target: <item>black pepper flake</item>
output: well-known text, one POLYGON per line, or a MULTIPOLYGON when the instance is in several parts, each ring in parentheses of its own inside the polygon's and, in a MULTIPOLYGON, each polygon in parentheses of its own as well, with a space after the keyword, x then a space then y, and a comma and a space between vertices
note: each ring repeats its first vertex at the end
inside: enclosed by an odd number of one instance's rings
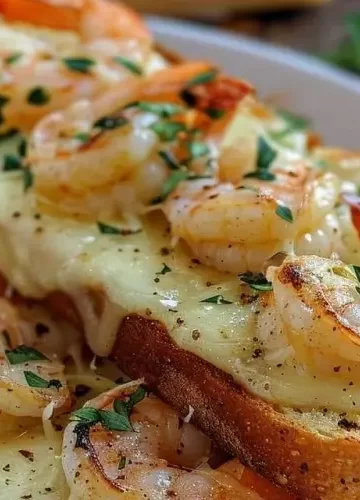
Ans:
POLYGON ((90 387, 84 384, 77 384, 75 388, 74 393, 76 397, 82 397, 89 393, 91 389, 90 387))
POLYGON ((338 421, 338 426, 343 429, 348 431, 355 430, 359 430, 360 427, 359 426, 356 422, 352 421, 347 420, 349 419, 343 418, 338 421))
POLYGON ((162 256, 166 256, 170 254, 170 252, 171 252, 169 248, 165 247, 164 247, 160 249, 160 253, 162 256))
POLYGON ((307 463, 305 462, 300 465, 300 472, 303 474, 307 473, 309 471, 309 467, 307 463))
POLYGON ((10 471, 10 464, 5 465, 2 469, 3 471, 8 472, 10 471))
POLYGON ((336 374, 337 373, 340 371, 341 367, 342 366, 337 366, 333 368, 333 370, 336 374))
POLYGON ((13 211, 12 217, 15 218, 19 218, 21 216, 21 212, 17 211, 15 211, 14 213, 13 211))
POLYGON ((24 495, 19 498, 23 499, 32 499, 32 494, 27 494, 29 495, 24 495))
POLYGON ((41 337, 42 336, 48 333, 49 333, 50 330, 48 326, 43 323, 39 322, 37 324, 36 322, 35 329, 36 335, 41 337))
POLYGON ((192 336, 193 340, 197 341, 200 337, 200 331, 198 330, 193 330, 192 332, 192 336))
POLYGON ((154 279, 155 284, 156 283, 159 283, 160 281, 160 280, 158 277, 154 279))
POLYGON ((30 451, 20 449, 22 450, 18 450, 19 453, 31 462, 35 461, 34 460, 34 454, 30 451))
POLYGON ((258 348, 256 348, 253 353, 252 357, 255 359, 256 359, 262 356, 263 352, 262 353, 262 349, 258 348))
POLYGON ((184 322, 184 320, 183 319, 179 317, 176 321, 178 325, 182 325, 184 322))

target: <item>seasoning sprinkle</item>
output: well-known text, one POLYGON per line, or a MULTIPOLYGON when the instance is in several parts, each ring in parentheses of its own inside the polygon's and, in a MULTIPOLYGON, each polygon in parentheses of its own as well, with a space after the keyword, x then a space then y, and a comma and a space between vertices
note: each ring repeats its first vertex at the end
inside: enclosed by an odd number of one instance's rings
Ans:
POLYGON ((127 69, 134 74, 139 75, 139 76, 143 75, 143 71, 141 67, 136 63, 124 57, 120 56, 115 56, 113 59, 115 62, 121 65, 127 69))

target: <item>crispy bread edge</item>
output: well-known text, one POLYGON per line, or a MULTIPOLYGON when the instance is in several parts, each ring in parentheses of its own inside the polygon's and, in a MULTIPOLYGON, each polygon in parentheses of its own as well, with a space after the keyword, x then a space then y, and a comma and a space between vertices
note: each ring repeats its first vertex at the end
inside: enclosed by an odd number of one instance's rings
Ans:
POLYGON ((148 385, 168 403, 174 407, 184 416, 188 414, 190 406, 194 408, 193 421, 221 447, 230 453, 239 456, 242 461, 272 481, 283 486, 302 499, 317 500, 360 499, 360 440, 351 435, 344 437, 323 435, 293 421, 284 415, 281 410, 252 395, 235 383, 231 377, 195 355, 176 346, 162 323, 134 315, 129 315, 122 322, 111 357, 125 373, 134 378, 144 377, 148 385))

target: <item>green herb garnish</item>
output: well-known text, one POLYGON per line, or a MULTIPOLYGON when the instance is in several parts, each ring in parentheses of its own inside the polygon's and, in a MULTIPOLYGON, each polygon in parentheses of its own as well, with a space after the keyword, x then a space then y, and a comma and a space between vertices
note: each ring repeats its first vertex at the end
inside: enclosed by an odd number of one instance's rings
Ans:
POLYGON ((160 157, 171 170, 179 170, 181 165, 178 162, 178 161, 173 154, 168 151, 159 151, 158 155, 160 156, 160 157))
POLYGON ((129 415, 123 411, 119 412, 117 411, 118 407, 116 405, 116 400, 114 406, 115 411, 111 411, 99 410, 100 420, 103 426, 113 431, 133 431, 133 428, 129 419, 129 415))
POLYGON ((19 130, 14 128, 11 128, 6 131, 2 133, 0 133, 0 142, 6 140, 15 136, 18 134, 19 134, 19 130))
POLYGON ((90 138, 91 137, 89 133, 82 132, 78 132, 80 133, 75 134, 74 138, 84 143, 88 142, 90 138))
POLYGON ((129 229, 119 228, 100 221, 97 221, 97 226, 100 232, 100 233, 110 235, 119 235, 126 236, 139 233, 143 230, 139 229, 129 229))
POLYGON ((163 264, 163 269, 160 271, 155 273, 155 274, 160 275, 164 275, 172 271, 173 270, 164 263, 163 264))
POLYGON ((141 385, 138 389, 129 396, 129 400, 126 403, 129 412, 131 412, 134 406, 144 399, 146 395, 146 390, 141 385))
POLYGON ((129 120, 124 117, 121 116, 117 117, 113 117, 109 116, 111 117, 104 117, 98 120, 94 123, 94 128, 99 128, 103 130, 113 130, 124 126, 128 124, 129 120))
POLYGON ((11 365, 15 365, 25 363, 31 361, 49 360, 46 356, 39 351, 34 348, 25 345, 21 345, 16 348, 12 350, 5 350, 5 354, 8 360, 11 365))
POLYGON ((355 274, 358 281, 360 282, 360 267, 355 265, 350 266, 353 268, 355 274))
POLYGON ((28 168, 23 168, 23 174, 24 192, 25 192, 32 187, 34 180, 34 175, 32 171, 28 168))
POLYGON ((200 301, 202 303, 211 303, 219 305, 230 304, 234 303, 225 299, 224 299, 223 295, 215 295, 217 296, 213 296, 200 301))
POLYGON ((84 407, 72 413, 70 419, 72 421, 84 422, 85 423, 93 424, 97 423, 100 419, 99 414, 97 409, 90 407, 84 407))
POLYGON ((49 388, 54 387, 59 390, 62 386, 61 382, 57 379, 53 379, 49 381, 46 380, 34 373, 30 371, 24 371, 24 375, 27 382, 30 387, 39 388, 44 388, 48 389, 49 388))
POLYGON ((221 119, 225 114, 225 110, 212 108, 208 108, 206 111, 206 113, 212 120, 221 119))
POLYGON ((184 112, 184 107, 177 104, 170 103, 152 102, 143 101, 139 101, 131 104, 137 107, 142 111, 152 113, 157 115, 163 118, 169 118, 173 116, 184 112))
POLYGON ((143 71, 141 67, 136 63, 128 59, 121 56, 115 56, 113 59, 115 62, 121 65, 127 69, 134 74, 139 75, 139 76, 143 75, 143 71))
POLYGON ((284 220, 290 223, 293 223, 294 221, 293 215, 291 209, 288 207, 284 205, 278 205, 276 209, 275 213, 284 220))
POLYGON ((186 130, 185 124, 178 122, 157 122, 150 126, 150 127, 159 137, 162 141, 166 142, 170 141, 174 141, 179 133, 186 130))
POLYGON ((160 196, 152 201, 152 203, 159 203, 163 201, 175 190, 179 183, 187 179, 189 175, 187 171, 179 169, 171 173, 171 175, 167 178, 162 187, 160 196))
POLYGON ((27 141, 23 138, 22 138, 18 146, 18 153, 20 157, 25 157, 27 153, 27 141))
POLYGON ((201 85, 209 83, 215 80, 218 74, 218 70, 215 68, 213 68, 198 75, 193 78, 189 81, 187 83, 184 87, 188 89, 194 87, 198 85, 201 85))
POLYGON ((276 177, 273 173, 269 171, 270 166, 275 159, 277 155, 277 153, 266 140, 264 137, 260 136, 258 140, 256 166, 256 170, 245 175, 244 178, 255 178, 266 181, 273 181, 276 177))
POLYGON ((40 86, 37 86, 30 90, 27 96, 27 102, 30 104, 37 106, 42 106, 47 104, 50 100, 50 95, 49 91, 45 88, 40 86))
POLYGON ((310 127, 311 123, 309 119, 296 115, 286 110, 279 109, 278 112, 279 116, 284 119, 287 125, 287 129, 281 133, 284 135, 291 132, 306 129, 310 127))
POLYGON ((11 65, 14 64, 22 58, 23 54, 22 52, 14 52, 14 53, 10 55, 6 58, 5 57, 5 62, 7 65, 11 65))
POLYGON ((210 153, 210 149, 208 145, 205 143, 198 141, 194 141, 190 143, 189 143, 188 147, 190 156, 191 156, 191 159, 197 159, 204 156, 208 155, 210 153))
POLYGON ((0 95, 0 108, 4 107, 9 101, 10 99, 9 97, 2 95, 0 95))
POLYGON ((261 273, 257 273, 247 272, 239 275, 240 280, 244 283, 248 285, 253 289, 257 291, 261 291, 264 292, 273 290, 272 283, 261 273))
POLYGON ((126 457, 124 456, 122 456, 119 462, 118 469, 118 470, 122 470, 125 467, 126 463, 126 457))
POLYGON ((16 156, 12 155, 4 155, 3 171, 14 171, 21 170, 22 166, 22 162, 20 158, 16 156))
POLYGON ((85 58, 64 58, 63 60, 64 64, 68 67, 69 70, 85 74, 85 73, 89 73, 90 69, 97 63, 92 59, 88 58, 84 57, 85 58))

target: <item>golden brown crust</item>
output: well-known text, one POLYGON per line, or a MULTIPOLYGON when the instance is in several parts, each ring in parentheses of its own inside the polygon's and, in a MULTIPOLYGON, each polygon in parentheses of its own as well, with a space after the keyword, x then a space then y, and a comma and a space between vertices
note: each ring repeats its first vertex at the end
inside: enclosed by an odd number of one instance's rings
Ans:
POLYGON ((250 394, 233 382, 232 378, 196 356, 177 347, 162 324, 136 315, 130 315, 122 322, 112 356, 122 370, 132 377, 144 377, 148 385, 185 416, 191 405, 194 409, 194 421, 225 450, 240 457, 245 463, 273 481, 281 484, 302 499, 317 500, 360 499, 360 441, 352 435, 332 438, 314 432, 292 421, 278 409, 250 394))

